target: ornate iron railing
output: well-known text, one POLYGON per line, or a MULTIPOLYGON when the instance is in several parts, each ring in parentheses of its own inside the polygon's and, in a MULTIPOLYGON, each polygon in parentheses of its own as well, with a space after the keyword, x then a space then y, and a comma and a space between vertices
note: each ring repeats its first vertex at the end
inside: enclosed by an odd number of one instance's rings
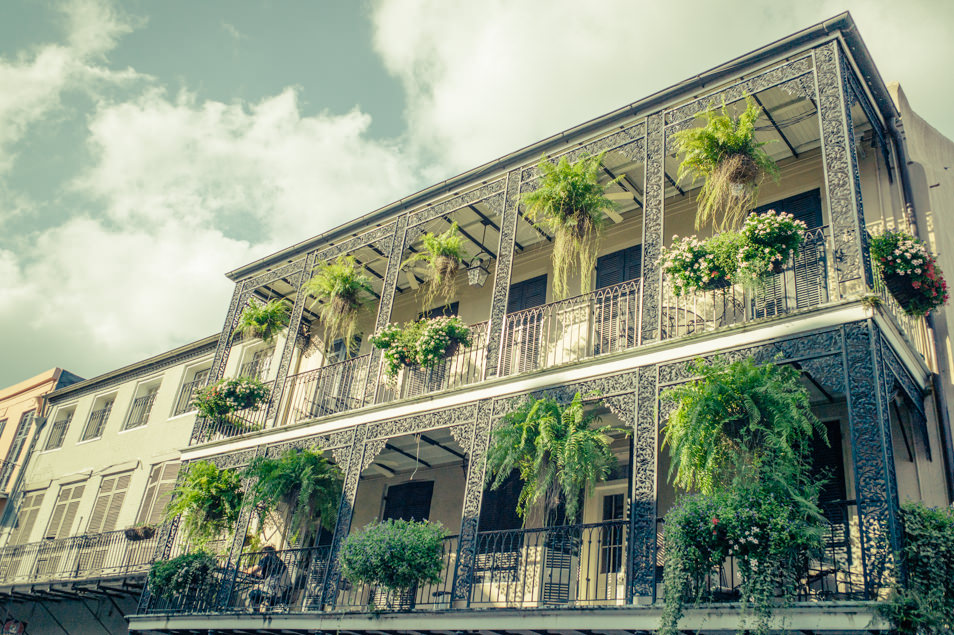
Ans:
POLYGON ((257 379, 263 382, 270 368, 272 359, 271 354, 263 357, 254 359, 242 365, 238 376, 257 379))
POLYGON ((397 378, 391 381, 385 379, 383 360, 379 372, 380 381, 376 402, 383 403, 399 399, 446 390, 479 382, 483 379, 486 357, 488 329, 488 321, 470 325, 471 335, 471 345, 459 347, 454 354, 430 368, 403 369, 397 378))
POLYGON ((0 550, 0 585, 30 584, 121 577, 146 573, 151 565, 156 549, 157 536, 137 541, 129 541, 122 530, 97 534, 89 534, 48 541, 5 547, 0 550))
POLYGON ((99 438, 102 434, 112 408, 112 402, 108 402, 105 406, 97 410, 91 412, 85 429, 81 439, 84 441, 99 438))
POLYGON ((558 606, 592 606, 625 604, 627 600, 626 585, 626 554, 630 521, 619 520, 599 523, 570 525, 533 529, 481 532, 477 538, 475 566, 472 571, 469 602, 471 606, 530 608, 558 606))
POLYGON ((937 368, 934 353, 933 338, 924 317, 908 315, 887 288, 875 265, 873 269, 873 281, 874 289, 880 299, 881 306, 890 314, 902 335, 915 350, 919 352, 929 367, 933 369, 937 368))
POLYGON ((369 373, 370 354, 336 363, 317 369, 290 376, 286 384, 287 403, 285 421, 287 425, 310 419, 321 417, 362 407, 367 403, 366 396, 369 373))
MULTIPOLYGON (((212 419, 204 417, 198 417, 193 434, 193 439, 197 439, 201 442, 206 442, 229 438, 264 429, 267 423, 267 418, 271 396, 255 407, 237 411, 217 419, 212 419)), ((275 382, 266 382, 265 385, 272 391, 275 382)))
POLYGON ((661 338, 672 339, 765 318, 772 318, 828 303, 830 299, 829 287, 831 251, 827 229, 823 227, 805 232, 805 239, 797 255, 786 262, 781 273, 771 275, 759 289, 745 289, 739 285, 727 285, 720 288, 679 296, 674 294, 668 281, 664 276, 661 306, 661 338))
MULTIPOLYGON (((826 521, 823 552, 819 558, 810 561, 797 590, 797 601, 838 600, 865 600, 865 576, 860 555, 861 542, 859 518, 855 501, 837 501, 820 505, 826 521)), ((730 557, 710 573, 702 596, 711 601, 738 601, 741 581, 738 566, 734 558, 730 557)), ((665 543, 663 539, 664 518, 657 519, 657 596, 661 597, 662 572, 665 561, 665 543)))
POLYGON ((508 314, 504 323, 499 374, 503 376, 564 364, 603 354, 621 351, 636 346, 638 342, 638 328, 642 287, 641 280, 637 279, 564 300, 508 314))

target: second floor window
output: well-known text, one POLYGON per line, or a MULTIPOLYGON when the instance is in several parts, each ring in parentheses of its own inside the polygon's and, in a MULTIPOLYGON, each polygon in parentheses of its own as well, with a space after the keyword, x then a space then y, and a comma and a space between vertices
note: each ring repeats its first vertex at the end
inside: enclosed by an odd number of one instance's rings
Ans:
POLYGON ((136 523, 156 525, 163 522, 165 508, 171 498, 171 493, 175 486, 180 464, 176 461, 152 466, 139 514, 136 523))
POLYGON ((74 410, 58 412, 50 430, 44 450, 51 450, 61 448, 63 444, 65 436, 72 419, 74 410))
POLYGON ((53 512, 43 538, 48 540, 65 538, 69 536, 84 492, 86 483, 82 482, 61 487, 53 512))
POLYGON ((127 420, 123 428, 125 430, 136 428, 147 424, 160 385, 157 383, 152 385, 142 387, 137 391, 137 395, 132 403, 127 420))
POLYGON ((183 383, 181 387, 177 398, 176 405, 173 412, 173 416, 177 416, 193 410, 192 402, 197 391, 205 386, 210 374, 211 369, 206 368, 195 371, 190 380, 183 383))
POLYGON ((254 352, 249 360, 244 363, 241 368, 240 376, 263 380, 268 372, 273 355, 276 347, 272 346, 254 352))
POLYGON ((113 397, 103 399, 99 400, 94 404, 94 408, 91 412, 86 427, 82 436, 82 441, 92 440, 101 437, 111 411, 114 400, 113 397))
POLYGON ((24 494, 17 517, 16 523, 9 540, 9 545, 19 545, 28 542, 36 522, 40 507, 44 498, 45 490, 35 490, 24 494))
POLYGON ((130 481, 132 472, 125 473, 104 477, 101 482, 100 487, 88 525, 87 533, 103 533, 115 530, 120 512, 130 481))

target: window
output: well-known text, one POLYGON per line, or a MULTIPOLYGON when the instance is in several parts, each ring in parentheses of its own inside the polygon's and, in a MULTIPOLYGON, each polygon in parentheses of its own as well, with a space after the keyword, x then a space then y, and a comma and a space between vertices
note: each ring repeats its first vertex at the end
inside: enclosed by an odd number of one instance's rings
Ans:
POLYGON ((88 525, 87 533, 102 533, 112 531, 116 528, 119 514, 128 488, 132 473, 132 471, 102 478, 100 487, 88 525))
POLYGON ((160 381, 156 381, 141 385, 137 389, 136 396, 133 401, 125 424, 122 430, 127 430, 146 425, 158 391, 160 387, 160 381))
POLYGON ((174 410, 173 411, 173 416, 177 416, 193 410, 192 401, 197 391, 205 386, 210 374, 211 368, 199 368, 187 370, 187 381, 181 386, 174 410))
POLYGON ((274 345, 268 347, 259 349, 246 356, 247 361, 241 366, 240 376, 262 380, 267 375, 275 349, 274 345))
POLYGON ((91 412, 81 440, 86 441, 101 437, 109 416, 114 400, 114 396, 97 399, 91 412))
POLYGON ((15 527, 10 535, 9 545, 19 545, 28 542, 34 526, 36 522, 38 513, 46 490, 36 490, 24 494, 17 517, 15 527))
POLYGON ((171 493, 175 486, 180 464, 176 461, 152 466, 137 521, 140 524, 161 524, 165 508, 171 497, 171 493))
POLYGON ((48 540, 64 538, 70 535, 71 529, 77 513, 86 484, 85 482, 61 486, 53 512, 44 535, 44 539, 48 540))
POLYGON ((0 420, 0 435, 2 435, 3 431, 5 428, 7 421, 6 417, 5 419, 0 420))
POLYGON ((74 414, 75 408, 58 411, 55 419, 51 427, 44 450, 52 450, 62 447, 67 430, 74 414))
POLYGON ((596 288, 600 289, 637 279, 641 277, 641 267, 642 245, 636 245, 603 256, 598 259, 596 265, 596 288))
POLYGON ((34 417, 34 411, 30 410, 22 414, 12 442, 5 462, 0 473, 0 488, 6 491, 15 468, 18 463, 26 441, 31 429, 34 417))
POLYGON ((424 521, 428 519, 430 510, 434 481, 416 481, 390 486, 387 490, 384 511, 382 515, 383 520, 395 519, 424 521))
MULTIPOLYGON (((600 561, 600 573, 618 573, 622 567, 623 545, 624 527, 620 524, 615 524, 608 527, 601 528, 600 561)), ((605 522, 617 521, 625 519, 625 502, 623 493, 603 496, 602 501, 603 507, 601 519, 605 522)))

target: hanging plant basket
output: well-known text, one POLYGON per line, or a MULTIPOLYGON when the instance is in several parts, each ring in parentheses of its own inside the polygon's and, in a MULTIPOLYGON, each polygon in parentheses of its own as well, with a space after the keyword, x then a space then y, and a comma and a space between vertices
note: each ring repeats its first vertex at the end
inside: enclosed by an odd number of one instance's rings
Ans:
POLYGON ((946 304, 949 295, 946 281, 934 255, 930 253, 924 243, 907 232, 889 230, 880 235, 872 237, 869 246, 872 257, 887 288, 906 313, 913 316, 925 316, 932 310, 946 304))
POLYGON ((898 274, 885 274, 883 277, 885 284, 890 293, 898 302, 905 309, 913 304, 920 295, 919 291, 913 288, 911 282, 911 278, 898 274))
POLYGON ((342 338, 350 352, 354 353, 357 346, 357 328, 361 313, 367 307, 374 292, 371 280, 363 273, 354 257, 341 255, 334 261, 321 264, 316 267, 313 277, 305 284, 304 291, 315 298, 312 308, 316 305, 323 329, 324 346, 327 350, 335 338, 342 338))
POLYGON ((143 525, 128 528, 124 530, 124 535, 127 540, 133 542, 150 539, 155 535, 156 527, 151 525, 143 525))
POLYGON ((372 343, 375 347, 384 351, 385 371, 389 378, 395 378, 402 368, 433 367, 457 353, 461 344, 468 347, 471 342, 471 331, 459 318, 442 316, 399 325, 389 325, 372 338, 372 343))

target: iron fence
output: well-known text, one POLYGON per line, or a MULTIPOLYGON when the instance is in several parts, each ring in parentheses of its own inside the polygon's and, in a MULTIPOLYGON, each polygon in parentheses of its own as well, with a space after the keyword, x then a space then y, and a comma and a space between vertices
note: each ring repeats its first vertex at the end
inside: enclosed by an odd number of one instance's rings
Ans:
POLYGON ((505 376, 577 361, 599 355, 625 350, 637 346, 642 283, 640 278, 572 298, 508 314, 505 321, 502 341, 500 375, 505 376))
POLYGON ((274 382, 265 382, 265 386, 269 388, 269 397, 254 407, 233 412, 216 418, 198 417, 193 434, 193 441, 197 439, 201 442, 208 442, 237 436, 264 429, 266 425, 274 382))
POLYGON ((157 393, 154 392, 137 398, 133 401, 124 429, 126 430, 138 427, 147 424, 155 399, 157 393))
POLYGON ((288 399, 285 420, 285 424, 292 424, 302 421, 356 409, 366 405, 366 395, 369 372, 370 354, 331 364, 324 367, 290 376, 286 382, 288 399))
POLYGON ((629 521, 619 520, 592 524, 581 524, 532 529, 480 532, 477 537, 476 558, 470 583, 470 606, 530 608, 553 606, 593 606, 625 604, 627 599, 625 556, 629 532, 629 521))
POLYGON ((99 438, 102 434, 112 408, 112 402, 108 402, 104 407, 91 412, 85 429, 81 439, 84 441, 99 438))
POLYGON ((123 530, 97 534, 89 534, 48 541, 5 547, 0 550, 0 585, 70 581, 116 577, 146 573, 151 565, 156 548, 157 537, 135 541, 128 540, 123 530))
POLYGON ((776 317, 829 302, 830 250, 827 227, 805 231, 804 241, 797 255, 787 261, 780 272, 769 276, 759 288, 747 289, 739 285, 726 284, 714 289, 677 296, 664 276, 660 316, 662 339, 672 339, 756 320, 776 317))
POLYGON ((489 323, 485 321, 468 326, 471 332, 471 342, 469 346, 461 346, 449 356, 432 367, 424 368, 406 368, 401 371, 398 377, 391 381, 385 381, 383 358, 379 373, 380 380, 376 402, 381 403, 450 389, 475 383, 482 380, 486 361, 488 330, 489 323))

